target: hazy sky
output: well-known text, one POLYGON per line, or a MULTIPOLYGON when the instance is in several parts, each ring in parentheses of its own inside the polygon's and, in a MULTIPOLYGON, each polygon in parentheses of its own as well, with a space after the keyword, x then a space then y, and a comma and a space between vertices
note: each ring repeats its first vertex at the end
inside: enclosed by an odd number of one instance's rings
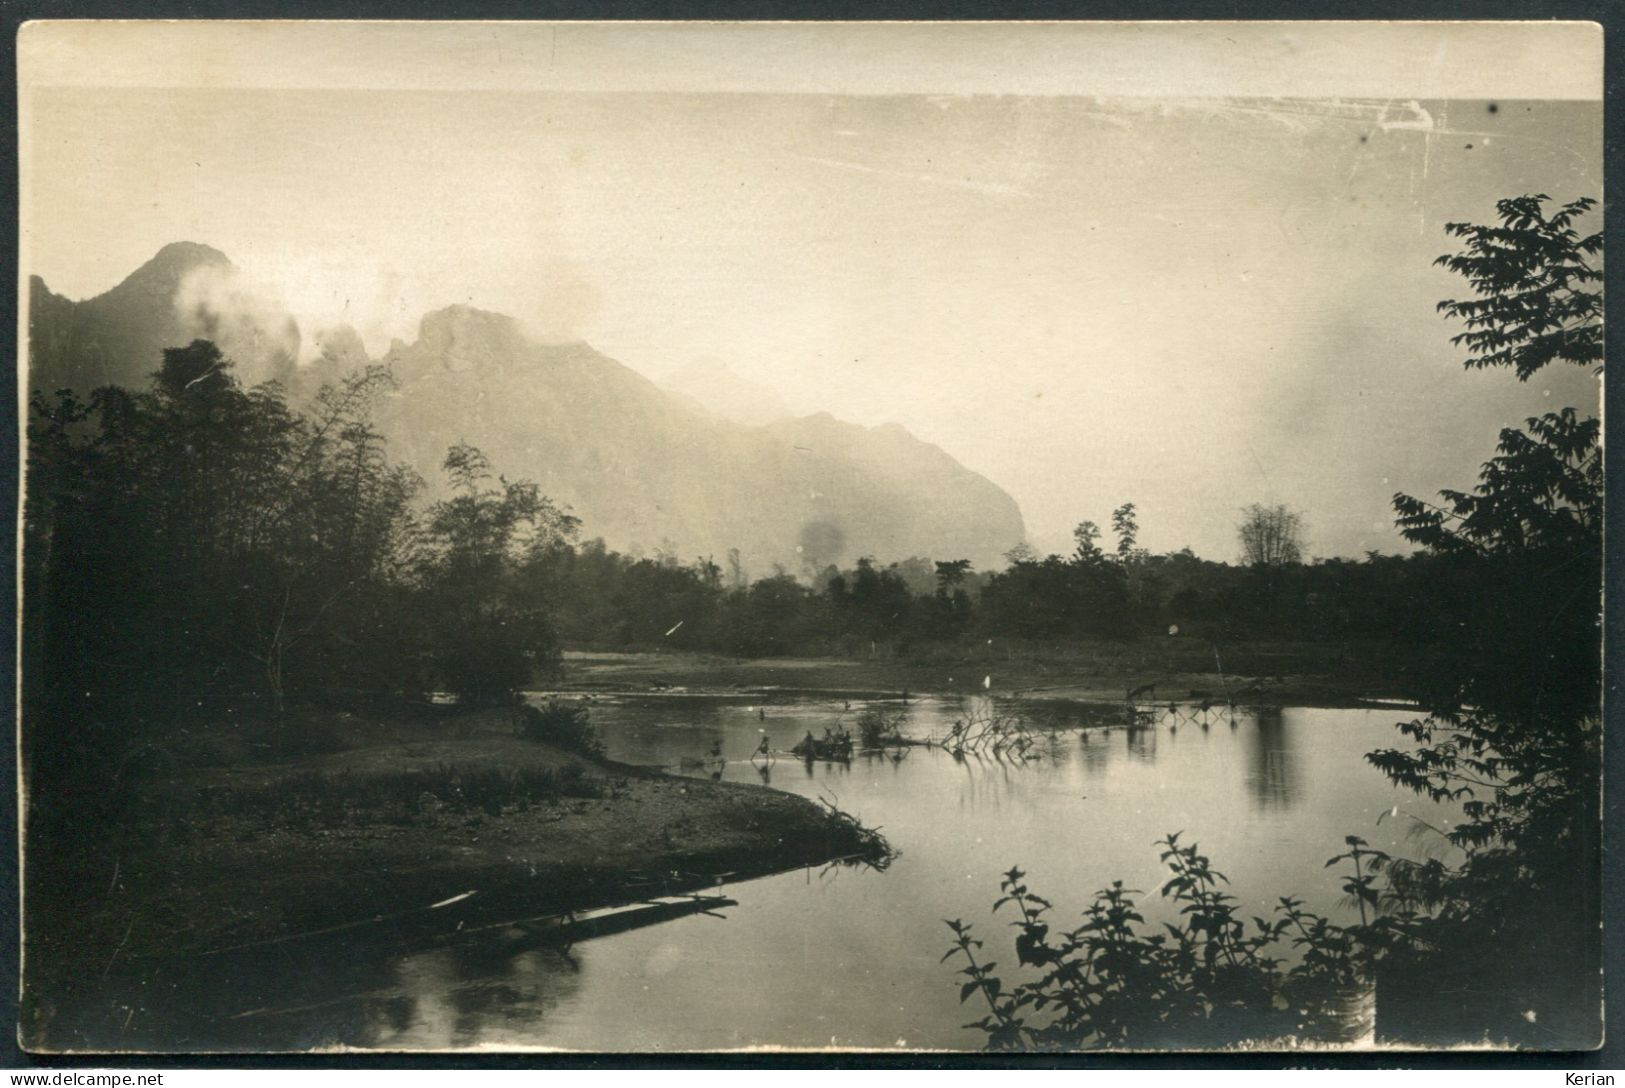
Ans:
POLYGON ((330 29, 297 48, 308 27, 252 38, 253 62, 166 66, 161 48, 24 34, 24 69, 53 73, 24 87, 23 268, 72 298, 103 292, 170 240, 213 244, 313 327, 345 319, 379 352, 436 306, 464 301, 514 314, 552 336, 578 336, 652 378, 714 356, 802 412, 826 410, 859 423, 899 422, 1005 487, 1020 503, 1037 546, 1064 550, 1071 524, 1137 502, 1146 546, 1232 558, 1238 508, 1253 501, 1282 501, 1303 509, 1315 555, 1398 549, 1389 496, 1469 484, 1501 426, 1557 404, 1597 407, 1591 375, 1550 370, 1521 387, 1508 372, 1464 372, 1436 304, 1464 286, 1430 261, 1452 247, 1444 223, 1489 218, 1496 198, 1530 192, 1601 196, 1601 105, 1586 98, 1601 66, 1586 52, 1554 65, 1557 27, 1474 37, 1424 26, 1401 38, 1434 59, 1431 73, 1388 44, 1246 28, 1241 46, 1161 71, 1160 97, 1144 84, 1176 47, 1218 40, 1192 31, 1023 27, 971 54, 903 26, 818 40, 778 26, 744 77, 722 38, 660 52, 684 32, 641 25, 577 50, 537 31, 466 31, 465 51, 394 30, 358 70, 322 58, 364 45, 330 29), (1303 71, 1288 85, 1261 84, 1246 62, 1274 50, 1303 71), (921 60, 915 85, 893 85, 911 47, 921 60), (1068 49, 1104 58, 1092 87, 1068 49), (649 82, 661 65, 681 70, 660 89, 649 82), (1341 83, 1325 78, 1328 56, 1348 70, 1341 83))

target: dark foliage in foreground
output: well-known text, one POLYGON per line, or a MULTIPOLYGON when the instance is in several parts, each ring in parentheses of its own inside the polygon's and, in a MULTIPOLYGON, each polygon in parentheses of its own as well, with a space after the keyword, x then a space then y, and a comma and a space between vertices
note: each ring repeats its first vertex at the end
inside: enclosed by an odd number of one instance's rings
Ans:
MULTIPOLYGON (((1367 758, 1397 784, 1429 798, 1459 802, 1465 817, 1446 837, 1466 853, 1461 865, 1398 862, 1389 870, 1388 897, 1420 911, 1410 941, 1398 949, 1391 962, 1464 992, 1452 1010, 1458 1032, 1490 1022, 1532 1046, 1594 1045, 1600 1002, 1601 607, 1604 485, 1599 423, 1566 408, 1527 420, 1524 430, 1506 428, 1472 491, 1445 491, 1437 505, 1401 494, 1394 501, 1404 535, 1472 576, 1483 589, 1464 638, 1462 668, 1439 672, 1419 695, 1428 716, 1399 725, 1411 746, 1374 752, 1367 758)), ((1574 225, 1595 203, 1581 199, 1547 214, 1544 195, 1500 201, 1496 226, 1451 225, 1451 234, 1468 239, 1467 251, 1440 261, 1468 278, 1479 299, 1443 303, 1441 309, 1467 321, 1468 367, 1508 366, 1522 381, 1550 362, 1601 367, 1600 235, 1581 236, 1574 225)), ((1411 993, 1418 1015, 1425 1000, 1411 993)))
POLYGON ((275 384, 244 390, 212 342, 169 350, 147 390, 101 388, 84 401, 67 390, 32 404, 24 532, 23 741, 33 824, 110 818, 126 798, 129 763, 180 722, 261 722, 273 749, 290 755, 321 750, 322 732, 306 730, 293 704, 341 709, 428 703, 428 692, 449 689, 470 705, 507 703, 514 688, 556 665, 559 654, 546 609, 523 574, 535 555, 573 531, 573 523, 527 483, 496 479, 476 450, 459 445, 446 458, 452 497, 417 509, 418 479, 386 459, 370 419, 372 404, 393 384, 386 369, 371 367, 321 391, 308 408, 294 408, 275 384))
POLYGON ((1375 910, 1374 875, 1386 856, 1350 836, 1347 851, 1327 863, 1349 865, 1345 889, 1361 903, 1361 923, 1344 927, 1304 909, 1300 900, 1282 897, 1271 918, 1240 916, 1236 897, 1221 889, 1229 882, 1194 845, 1181 845, 1177 832, 1158 842, 1170 874, 1158 893, 1176 907, 1179 924, 1148 925, 1134 898, 1142 894, 1117 883, 1097 892, 1078 927, 1063 931, 1056 923, 1051 902, 1031 891, 1020 868, 1005 873, 994 911, 1013 904, 1017 966, 1038 971, 1037 978, 1007 986, 966 923, 947 921, 955 939, 943 959, 964 959, 961 1002, 977 997, 989 1011, 971 1026, 984 1031, 994 1050, 1113 1048, 1218 1047, 1260 1038, 1344 1039, 1370 1028, 1368 974, 1372 962, 1390 938, 1389 919, 1368 919, 1367 904, 1375 910))
POLYGON ((1462 320, 1467 328, 1452 341, 1469 352, 1465 365, 1472 368, 1510 367, 1523 382, 1551 361, 1600 366, 1603 358, 1602 231, 1582 235, 1575 224, 1597 204, 1593 198, 1581 198, 1547 212, 1545 193, 1505 199, 1497 203, 1498 224, 1447 223, 1448 234, 1465 240, 1465 250, 1439 257, 1435 263, 1467 278, 1478 298, 1439 302, 1439 310, 1462 320))

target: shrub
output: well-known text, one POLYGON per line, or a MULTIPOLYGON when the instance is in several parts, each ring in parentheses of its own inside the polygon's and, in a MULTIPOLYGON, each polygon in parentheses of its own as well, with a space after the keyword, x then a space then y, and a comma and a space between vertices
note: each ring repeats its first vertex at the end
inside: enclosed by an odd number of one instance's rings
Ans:
POLYGON ((898 743, 901 739, 899 729, 903 716, 901 712, 888 713, 878 708, 869 708, 860 713, 856 721, 858 733, 864 748, 879 748, 898 743))
POLYGON ((542 706, 527 705, 520 708, 518 731, 526 739, 547 743, 594 758, 604 755, 604 746, 590 720, 590 713, 587 706, 550 699, 542 706))
POLYGON ((1273 918, 1241 918, 1235 897, 1218 889, 1228 882, 1194 846, 1183 846, 1173 833, 1160 842, 1171 875, 1159 892, 1178 905, 1182 924, 1148 927, 1131 890, 1117 882, 1098 892, 1077 929, 1052 933, 1051 903, 1031 891, 1020 868, 1005 873, 995 910, 1012 903, 1020 914, 1014 946, 1019 965, 1043 972, 1038 978, 1007 987, 966 923, 949 920, 954 942, 942 959, 962 958, 961 1002, 979 996, 988 1013, 970 1025, 986 1033, 990 1050, 1231 1046, 1250 1039, 1298 1036, 1342 1038, 1368 1030, 1359 996, 1369 993, 1373 960, 1391 939, 1386 923, 1366 917, 1374 867, 1387 858, 1350 836, 1350 851, 1329 861, 1353 863, 1343 889, 1363 905, 1360 925, 1340 926, 1307 911, 1293 898, 1280 899, 1273 918), (1281 966, 1290 946, 1299 952, 1299 963, 1285 971, 1281 966))

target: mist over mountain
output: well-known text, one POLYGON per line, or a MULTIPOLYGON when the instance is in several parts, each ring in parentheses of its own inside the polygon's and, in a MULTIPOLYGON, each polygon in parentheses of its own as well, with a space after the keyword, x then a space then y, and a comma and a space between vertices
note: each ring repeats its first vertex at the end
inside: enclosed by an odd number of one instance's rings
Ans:
MULTIPOLYGON (((438 491, 445 449, 458 441, 474 444, 509 478, 528 477, 582 520, 586 537, 602 537, 614 548, 722 559, 734 547, 752 578, 771 574, 775 565, 796 574, 870 555, 884 562, 920 555, 992 566, 1025 535, 1020 511, 1005 491, 894 423, 869 429, 822 414, 795 419, 771 395, 712 362, 688 369, 666 390, 582 342, 544 343, 532 338, 514 318, 461 305, 426 314, 412 343, 396 342, 382 358, 399 383, 380 408, 379 423, 394 456, 408 462, 438 491)), ((358 334, 346 327, 318 330, 307 342, 293 317, 243 286, 226 256, 204 245, 172 244, 110 292, 78 303, 54 294, 36 277, 31 284, 30 385, 36 389, 141 386, 158 366, 162 349, 203 337, 220 342, 245 385, 277 378, 298 398, 370 360, 358 334), (299 366, 302 345, 311 358, 299 366)))
POLYGON ((104 294, 76 302, 53 293, 39 276, 31 276, 29 321, 30 385, 33 389, 73 388, 82 390, 106 383, 139 388, 159 368, 163 348, 182 346, 197 338, 213 339, 237 365, 237 376, 245 384, 292 379, 302 343, 298 324, 288 312, 243 281, 233 263, 219 250, 186 241, 164 246, 152 259, 104 294))

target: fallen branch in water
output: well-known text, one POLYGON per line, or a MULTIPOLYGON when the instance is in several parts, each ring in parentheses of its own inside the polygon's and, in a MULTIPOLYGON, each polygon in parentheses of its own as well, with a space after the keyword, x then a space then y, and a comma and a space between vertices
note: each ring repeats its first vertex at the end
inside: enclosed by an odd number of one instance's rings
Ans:
POLYGON ((880 828, 870 828, 863 825, 854 817, 840 809, 824 798, 818 798, 818 803, 824 807, 830 819, 838 824, 860 844, 860 850, 840 858, 832 859, 832 863, 848 860, 860 860, 878 870, 885 870, 897 856, 897 852, 880 833, 880 828))

